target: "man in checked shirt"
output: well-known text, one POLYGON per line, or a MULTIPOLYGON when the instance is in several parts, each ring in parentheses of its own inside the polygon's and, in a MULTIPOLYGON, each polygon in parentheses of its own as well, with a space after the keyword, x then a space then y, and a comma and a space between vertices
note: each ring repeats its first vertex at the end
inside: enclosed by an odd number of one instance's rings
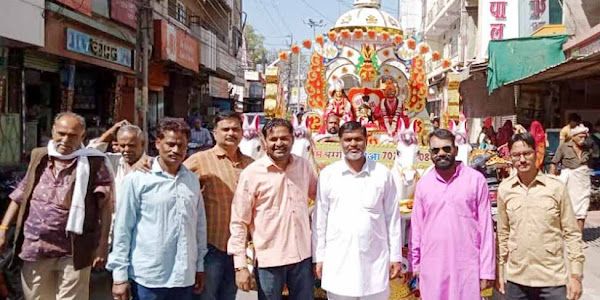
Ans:
POLYGON ((227 255, 227 242, 230 236, 229 226, 230 222, 232 201, 241 171, 252 162, 251 158, 242 154, 238 146, 242 137, 242 120, 240 114, 230 111, 225 111, 218 114, 215 119, 214 135, 216 142, 216 146, 209 150, 197 153, 188 158, 184 163, 187 168, 196 173, 200 181, 207 217, 208 245, 208 253, 205 257, 205 267, 206 281, 204 289, 198 299, 205 300, 234 300, 237 292, 235 281, 235 273, 232 255, 227 255))

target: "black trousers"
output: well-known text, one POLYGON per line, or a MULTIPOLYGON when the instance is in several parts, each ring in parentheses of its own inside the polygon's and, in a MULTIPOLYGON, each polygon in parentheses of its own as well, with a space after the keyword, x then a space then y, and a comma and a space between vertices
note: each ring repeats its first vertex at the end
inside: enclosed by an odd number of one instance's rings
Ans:
POLYGON ((566 286, 548 287, 530 287, 517 284, 509 281, 506 285, 506 298, 509 300, 564 300, 566 299, 566 286))

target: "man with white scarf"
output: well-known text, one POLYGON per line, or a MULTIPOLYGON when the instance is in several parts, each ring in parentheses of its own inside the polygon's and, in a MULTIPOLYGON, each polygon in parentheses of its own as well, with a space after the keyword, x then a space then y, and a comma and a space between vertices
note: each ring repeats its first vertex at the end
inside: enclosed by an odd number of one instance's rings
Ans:
POLYGON ((103 267, 106 261, 113 195, 113 176, 105 155, 97 150, 82 147, 86 127, 84 118, 70 111, 58 115, 55 119, 52 131, 52 138, 47 147, 33 149, 27 174, 17 188, 10 196, 12 200, 0 226, 0 250, 4 247, 6 231, 13 220, 17 219, 15 235, 14 251, 24 263, 22 269, 22 280, 23 292, 26 299, 89 299, 89 288, 90 272, 92 267, 103 267))
POLYGON ((589 131, 590 130, 581 124, 571 130, 571 140, 560 145, 556 152, 555 156, 553 157, 549 172, 558 176, 558 165, 562 166, 560 177, 566 185, 578 223, 582 233, 584 228, 585 220, 590 203, 591 191, 591 182, 589 165, 591 161, 591 150, 586 143, 589 131))

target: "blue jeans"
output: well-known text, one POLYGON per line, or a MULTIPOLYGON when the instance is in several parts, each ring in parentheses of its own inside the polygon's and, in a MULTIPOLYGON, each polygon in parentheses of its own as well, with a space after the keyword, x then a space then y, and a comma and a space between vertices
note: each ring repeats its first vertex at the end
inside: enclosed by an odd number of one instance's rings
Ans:
POLYGON ((314 277, 312 265, 312 258, 308 258, 298 263, 284 266, 267 268, 257 268, 258 300, 277 300, 282 299, 283 284, 287 284, 290 300, 313 300, 314 277))
POLYGON ((193 286, 188 287, 176 288, 148 288, 141 285, 131 280, 131 289, 133 300, 169 300, 173 299, 182 300, 192 300, 193 290, 193 286))
POLYGON ((196 299, 203 300, 235 300, 237 292, 237 288, 235 282, 235 273, 233 261, 233 257, 209 244, 208 247, 208 252, 204 258, 204 262, 206 279, 202 293, 198 296, 195 296, 196 299))

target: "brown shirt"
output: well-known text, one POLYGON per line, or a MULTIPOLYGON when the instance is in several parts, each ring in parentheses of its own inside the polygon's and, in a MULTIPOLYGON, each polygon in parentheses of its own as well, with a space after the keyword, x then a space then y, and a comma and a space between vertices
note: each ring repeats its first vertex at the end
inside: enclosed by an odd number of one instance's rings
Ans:
POLYGON ((582 275, 584 259, 582 238, 565 185, 556 177, 544 174, 540 172, 529 187, 525 186, 516 175, 505 180, 500 184, 497 203, 499 215, 498 221, 499 273, 499 279, 509 281, 526 286, 535 287, 561 286, 567 284, 568 280, 567 268, 565 262, 563 246, 566 242, 570 274, 582 275), (505 264, 508 270, 504 275, 505 264))
POLYGON ((221 251, 227 251, 227 243, 230 236, 229 224, 230 224, 232 202, 239 178, 240 174, 253 160, 249 157, 244 155, 238 151, 236 160, 229 158, 224 150, 217 146, 213 148, 202 152, 196 153, 187 159, 184 164, 189 170, 196 173, 199 178, 206 211, 207 225, 207 243, 214 246, 221 251))
POLYGON ((584 165, 588 166, 590 164, 591 154, 591 150, 585 145, 580 157, 578 156, 574 148, 575 146, 572 141, 570 141, 560 145, 555 154, 551 162, 556 165, 562 164, 563 168, 572 169, 576 169, 584 165))

